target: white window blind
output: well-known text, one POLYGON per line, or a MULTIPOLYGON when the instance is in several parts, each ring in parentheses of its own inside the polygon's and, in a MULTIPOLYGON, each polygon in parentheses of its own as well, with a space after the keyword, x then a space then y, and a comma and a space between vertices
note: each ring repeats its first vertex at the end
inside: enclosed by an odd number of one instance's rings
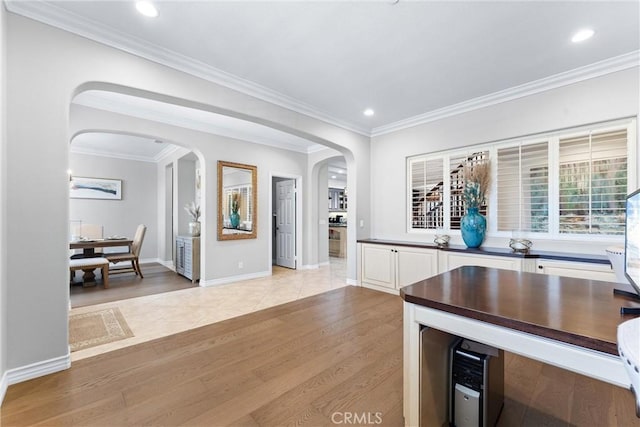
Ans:
MULTIPOLYGON (((449 160, 450 188, 450 229, 460 229, 460 222, 462 217, 466 213, 463 199, 464 181, 463 170, 466 165, 473 167, 474 165, 482 162, 489 158, 489 151, 480 151, 467 155, 451 156, 449 160)), ((479 210, 481 214, 486 215, 487 209, 486 205, 482 205, 479 210)))
POLYGON ((410 161, 411 199, 411 227, 415 229, 434 229, 443 227, 443 202, 444 198, 443 185, 443 161, 441 157, 436 159, 418 159, 410 161))
POLYGON ((627 133, 626 129, 596 133, 591 132, 585 135, 559 140, 559 233, 594 234, 624 234, 624 205, 627 187, 627 133))
POLYGON ((499 149, 497 151, 497 169, 498 231, 549 232, 548 198, 549 192, 548 142, 543 142, 499 149))

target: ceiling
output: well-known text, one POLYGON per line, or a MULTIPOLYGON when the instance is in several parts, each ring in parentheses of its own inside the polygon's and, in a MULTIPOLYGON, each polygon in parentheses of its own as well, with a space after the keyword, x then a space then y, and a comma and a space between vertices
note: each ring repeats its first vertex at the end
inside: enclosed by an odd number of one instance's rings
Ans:
MULTIPOLYGON (((215 113, 118 93, 94 90, 79 93, 73 100, 73 104, 108 111, 194 130, 228 137, 303 153, 311 153, 324 147, 299 137, 262 125, 215 113)), ((165 142, 161 144, 153 139, 123 135, 88 133, 74 137, 71 146, 71 152, 118 157, 147 161, 157 161, 174 151, 176 147, 165 142)))
POLYGON ((389 1, 280 1, 163 1, 155 2, 160 15, 156 18, 147 18, 137 13, 133 1, 5 1, 9 10, 73 32, 366 135, 377 135, 426 121, 435 116, 464 110, 547 89, 552 86, 638 65, 640 44, 640 14, 638 1, 389 1), (595 37, 578 45, 570 41, 572 34, 585 26, 595 29, 595 37), (368 118, 362 114, 366 108, 373 108, 376 114, 368 118))

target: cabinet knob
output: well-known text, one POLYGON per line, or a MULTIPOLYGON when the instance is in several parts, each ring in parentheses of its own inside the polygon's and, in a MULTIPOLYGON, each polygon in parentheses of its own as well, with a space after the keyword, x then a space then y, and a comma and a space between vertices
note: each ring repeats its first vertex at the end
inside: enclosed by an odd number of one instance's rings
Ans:
POLYGON ((538 269, 542 270, 544 268, 542 267, 544 266, 540 265, 539 264, 538 269))

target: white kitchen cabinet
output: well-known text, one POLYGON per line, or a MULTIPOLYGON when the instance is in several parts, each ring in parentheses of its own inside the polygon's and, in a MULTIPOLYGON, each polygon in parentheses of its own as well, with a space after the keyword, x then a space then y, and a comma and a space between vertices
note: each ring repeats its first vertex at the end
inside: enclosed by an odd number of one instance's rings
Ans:
POLYGON ((616 282, 616 277, 609 263, 602 263, 602 258, 567 254, 566 259, 558 259, 558 254, 549 254, 547 259, 544 253, 533 256, 509 253, 501 249, 461 250, 454 248, 436 248, 432 246, 381 240, 379 244, 374 240, 359 241, 358 249, 359 273, 359 282, 362 286, 393 293, 397 293, 400 288, 438 274, 446 272, 462 266, 478 266, 533 273, 538 273, 587 279, 616 282))
POLYGON ((360 281, 362 286, 393 293, 397 293, 398 289, 437 274, 438 260, 438 253, 436 249, 430 249, 374 244, 361 244, 360 281))
POLYGON ((334 188, 329 188, 329 211, 347 211, 347 196, 344 189, 334 188))
POLYGON ((176 236, 176 272, 192 280, 193 283, 200 279, 200 237, 184 236, 176 236))
POLYGON ((599 280, 603 281, 616 282, 616 277, 614 272, 609 264, 602 264, 556 260, 537 259, 537 273, 586 279, 599 280))

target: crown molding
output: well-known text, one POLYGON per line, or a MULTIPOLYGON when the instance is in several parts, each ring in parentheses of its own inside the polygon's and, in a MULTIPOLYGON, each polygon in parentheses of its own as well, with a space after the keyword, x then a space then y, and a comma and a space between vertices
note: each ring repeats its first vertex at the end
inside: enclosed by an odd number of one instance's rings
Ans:
POLYGON ((640 51, 634 51, 626 54, 614 57, 572 70, 527 83, 487 95, 479 97, 402 120, 383 126, 374 128, 370 136, 375 137, 460 114, 543 92, 627 69, 640 66, 640 51))
MULTIPOLYGON (((57 6, 50 2, 46 3, 40 0, 29 1, 3 0, 9 12, 27 17, 143 58, 189 74, 302 114, 368 137, 375 137, 460 114, 502 103, 619 71, 640 66, 640 51, 635 51, 504 90, 431 111, 369 130, 365 128, 332 116, 298 100, 265 87, 146 41, 116 31, 107 26, 72 13, 57 6)), ((308 153, 315 151, 301 151, 308 153)))
POLYGON ((221 70, 186 56, 138 38, 124 34, 98 22, 85 18, 61 8, 51 2, 35 1, 3 0, 9 12, 27 17, 66 31, 166 66, 206 80, 259 99, 362 135, 369 136, 369 130, 357 125, 332 116, 325 112, 319 110, 308 104, 263 86, 221 70))
MULTIPOLYGON (((74 147, 73 142, 70 146, 69 152, 75 154, 89 155, 112 158, 122 160, 128 160, 145 162, 152 163, 156 163, 160 160, 156 160, 157 155, 152 158, 145 156, 139 156, 102 150, 97 150, 85 148, 74 147)), ((176 150, 177 146, 173 146, 172 152, 176 150)), ((165 148, 160 154, 164 153, 166 150, 165 148)))
POLYGON ((154 155, 153 162, 158 163, 172 155, 182 148, 184 148, 176 145, 171 144, 168 146, 155 156, 154 155))

